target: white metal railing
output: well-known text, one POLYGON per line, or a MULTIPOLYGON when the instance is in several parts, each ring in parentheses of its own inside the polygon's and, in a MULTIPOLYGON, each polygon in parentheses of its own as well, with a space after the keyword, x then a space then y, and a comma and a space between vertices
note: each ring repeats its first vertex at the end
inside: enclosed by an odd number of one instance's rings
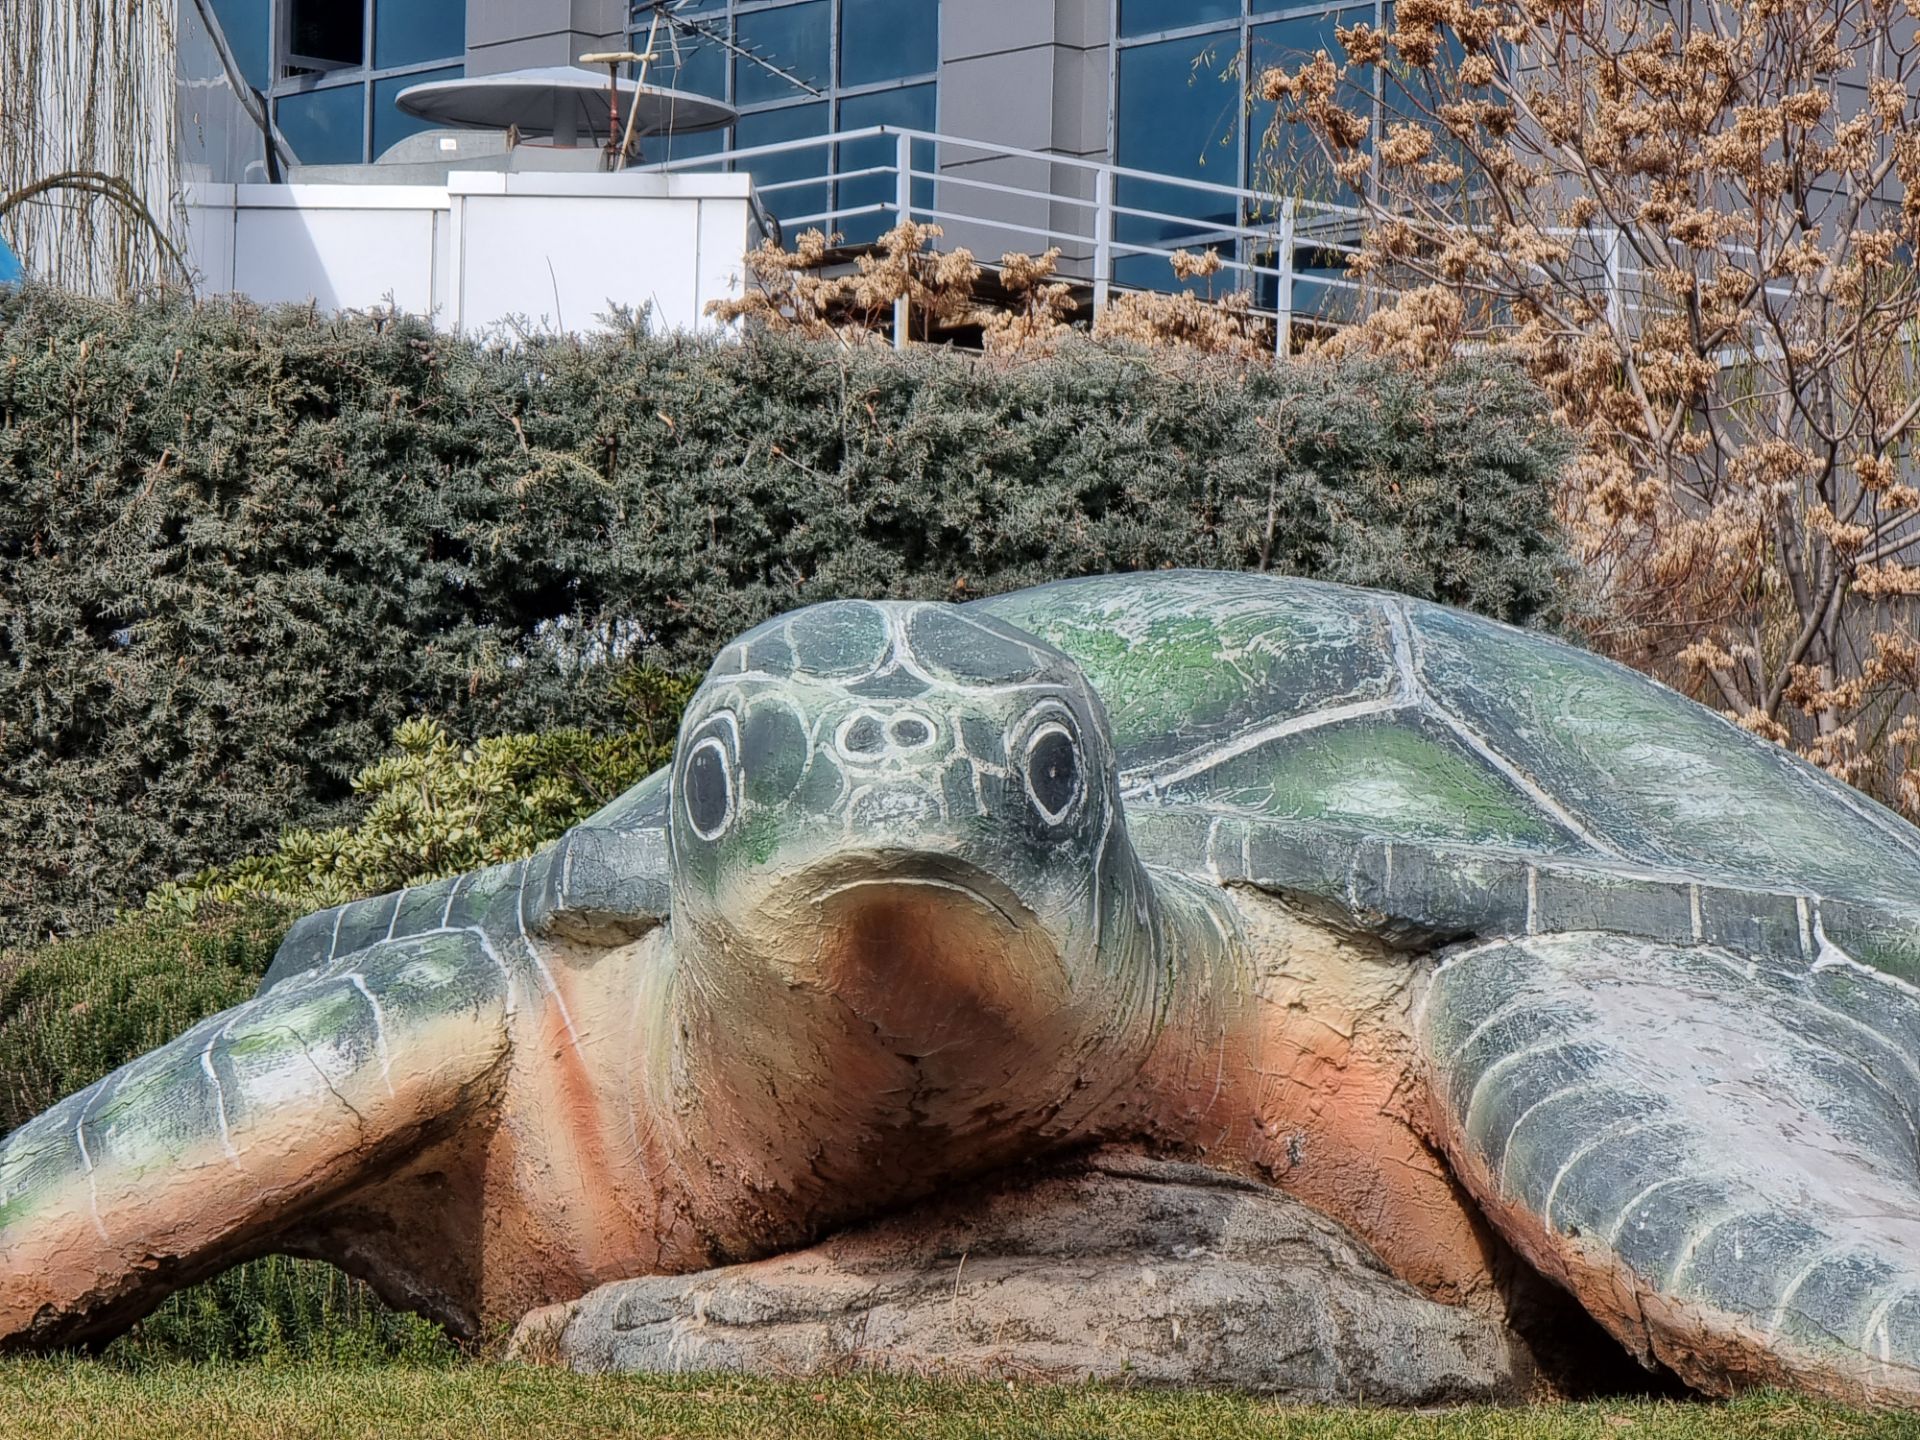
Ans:
POLYGON ((792 176, 761 180, 755 187, 787 235, 808 228, 867 237, 904 220, 943 225, 947 240, 984 256, 1062 248, 1061 277, 1089 285, 1096 319, 1118 291, 1175 288, 1174 252, 1216 250, 1222 263, 1217 292, 1246 291, 1253 297, 1252 315, 1271 323, 1277 349, 1289 349, 1296 318, 1337 325, 1359 312, 1362 287, 1344 273, 1345 258, 1357 249, 1361 211, 1242 188, 882 124, 857 130, 662 162, 649 168, 673 171, 726 168, 792 176), (1202 214, 1181 213, 1175 195, 1202 214), (885 161, 866 161, 885 142, 885 161), (1309 305, 1298 304, 1303 288, 1311 291, 1309 305), (841 169, 850 154, 861 162, 841 169))
MULTIPOLYGON (((1218 252, 1224 291, 1248 292, 1252 315, 1271 324, 1276 350, 1288 353, 1297 327, 1327 330, 1362 318, 1379 288, 1348 277, 1345 260, 1358 251, 1366 212, 1353 207, 889 125, 658 162, 650 168, 675 172, 716 168, 791 174, 758 182, 755 191, 781 219, 767 227, 775 236, 813 227, 865 240, 902 221, 940 223, 948 241, 984 256, 1062 248, 1061 277, 1089 286, 1096 321, 1117 291, 1176 288, 1171 262, 1176 250, 1218 252), (874 148, 886 156, 870 164, 874 148)), ((1613 323, 1633 328, 1649 309, 1647 272, 1627 264, 1618 230, 1550 231, 1573 241, 1576 266, 1584 266, 1613 323)))

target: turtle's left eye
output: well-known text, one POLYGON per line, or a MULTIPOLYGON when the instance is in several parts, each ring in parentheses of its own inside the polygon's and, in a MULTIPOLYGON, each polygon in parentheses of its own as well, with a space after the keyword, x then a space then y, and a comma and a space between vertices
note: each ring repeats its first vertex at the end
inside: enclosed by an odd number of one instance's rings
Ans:
POLYGON ((683 787, 687 817, 695 834, 707 842, 719 838, 729 827, 734 811, 734 790, 731 762, 725 745, 720 739, 710 736, 696 744, 689 753, 685 768, 683 787))
POLYGON ((1042 725, 1034 731, 1027 744, 1025 766, 1026 785, 1033 804, 1044 820, 1056 825, 1068 819, 1081 797, 1083 786, 1078 742, 1064 724, 1054 722, 1042 725))

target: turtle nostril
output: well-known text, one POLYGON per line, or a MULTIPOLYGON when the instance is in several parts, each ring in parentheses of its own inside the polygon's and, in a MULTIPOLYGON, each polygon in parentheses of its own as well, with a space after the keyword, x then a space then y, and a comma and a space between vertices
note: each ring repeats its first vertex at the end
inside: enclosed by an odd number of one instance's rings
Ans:
POLYGON ((886 742, 879 719, 871 715, 860 715, 846 726, 840 737, 839 748, 847 755, 870 755, 882 749, 886 742))
POLYGON ((926 745, 933 737, 932 729, 927 722, 917 717, 909 716, 896 720, 891 727, 891 739, 896 746, 903 749, 913 749, 926 745))

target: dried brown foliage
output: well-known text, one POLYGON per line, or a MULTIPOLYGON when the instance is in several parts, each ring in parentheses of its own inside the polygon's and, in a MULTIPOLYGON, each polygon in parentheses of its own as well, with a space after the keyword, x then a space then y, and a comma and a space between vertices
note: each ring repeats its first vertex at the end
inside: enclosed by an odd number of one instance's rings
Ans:
MULTIPOLYGON (((1097 319, 1096 335, 1151 347, 1165 346, 1204 354, 1249 359, 1273 355, 1270 325, 1253 315, 1251 294, 1239 290, 1218 298, 1183 290, 1174 292, 1136 291, 1117 294, 1097 319)), ((1218 252, 1211 249, 1197 254, 1180 249, 1170 259, 1176 279, 1184 283, 1212 280, 1224 266, 1218 252)))
POLYGON ((903 222, 881 236, 874 251, 858 254, 851 272, 823 274, 837 240, 816 229, 803 232, 790 252, 769 239, 745 257, 747 285, 742 298, 710 302, 706 312, 724 322, 743 320, 810 338, 833 338, 847 344, 871 344, 891 332, 897 302, 906 301, 909 332, 924 335, 971 319, 978 266, 964 248, 940 254, 932 245, 944 233, 938 225, 903 222))
POLYGON ((1056 245, 1038 256, 1012 252, 1002 256, 1001 282, 1014 303, 1010 308, 975 310, 982 329, 983 348, 990 355, 1009 357, 1052 355, 1062 339, 1072 331, 1068 321, 1074 310, 1070 283, 1054 279, 1061 250, 1056 245))
POLYGON ((1920 818, 1920 640, 1920 485, 1912 445, 1920 410, 1920 36, 1920 0, 1846 0, 1811 7, 1769 0, 1401 0, 1389 32, 1362 26, 1338 32, 1343 53, 1260 78, 1281 126, 1303 124, 1368 221, 1356 269, 1406 296, 1339 345, 1431 360, 1462 344, 1503 344, 1521 355, 1587 448, 1569 472, 1563 505, 1609 602, 1595 642, 1722 707, 1741 721, 1920 818), (1379 76, 1389 114, 1381 133, 1339 101, 1379 76))
MULTIPOLYGON (((789 251, 769 240, 745 257, 748 285, 742 298, 709 303, 707 313, 725 322, 743 320, 763 328, 855 345, 877 343, 891 336, 894 303, 904 296, 910 305, 909 337, 921 339, 964 325, 978 325, 985 352, 1003 360, 1051 355, 1069 332, 1075 307, 1071 283, 1057 278, 1058 246, 1037 256, 1012 252, 1001 256, 1000 282, 1012 305, 988 306, 976 298, 980 267, 964 247, 943 254, 932 247, 942 234, 941 226, 902 223, 881 237, 874 252, 857 255, 854 270, 832 275, 834 239, 816 229, 803 232, 789 251)), ((1238 291, 1218 298, 1194 293, 1125 292, 1114 295, 1095 331, 1101 338, 1227 357, 1272 358, 1272 325, 1254 314, 1251 295, 1238 291)), ((1217 251, 1176 251, 1170 258, 1175 278, 1184 283, 1210 281, 1224 266, 1217 251)))

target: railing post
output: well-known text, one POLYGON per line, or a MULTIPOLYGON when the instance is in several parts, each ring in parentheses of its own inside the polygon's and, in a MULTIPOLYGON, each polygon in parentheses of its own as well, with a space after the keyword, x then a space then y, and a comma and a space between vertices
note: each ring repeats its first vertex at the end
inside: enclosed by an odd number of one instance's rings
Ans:
MULTIPOLYGON (((903 134, 896 138, 896 223, 903 226, 912 222, 913 214, 912 138, 903 134)), ((893 344, 896 349, 904 349, 908 343, 910 324, 910 301, 904 292, 894 303, 893 344)), ((912 257, 908 256, 908 273, 911 273, 912 257)))
POLYGON ((1294 245, 1297 200, 1289 197, 1282 201, 1277 244, 1276 355, 1285 360, 1291 354, 1291 324, 1293 307, 1294 245))
POLYGON ((1095 174, 1093 230, 1093 316, 1096 326, 1107 305, 1110 295, 1113 263, 1112 248, 1115 178, 1111 169, 1103 166, 1095 174))

